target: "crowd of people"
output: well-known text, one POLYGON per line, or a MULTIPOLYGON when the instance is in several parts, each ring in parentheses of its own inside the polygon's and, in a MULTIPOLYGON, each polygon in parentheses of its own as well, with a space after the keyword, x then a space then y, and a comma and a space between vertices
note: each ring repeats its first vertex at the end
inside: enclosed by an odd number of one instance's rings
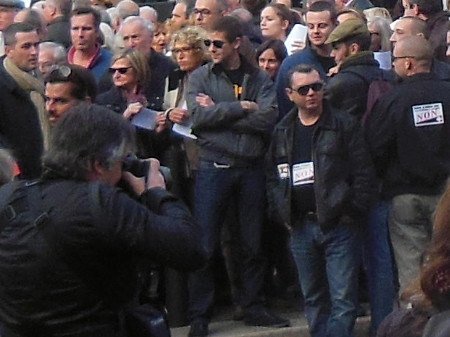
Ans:
POLYGON ((273 313, 265 300, 269 285, 300 288, 310 333, 314 337, 352 337, 359 305, 359 285, 366 282, 371 318, 370 336, 392 336, 394 309, 413 310, 419 293, 421 304, 438 310, 423 336, 447 336, 450 283, 447 248, 449 190, 445 191, 450 172, 450 16, 441 0, 311 0, 297 1, 176 0, 170 19, 158 21, 158 11, 130 0, 42 0, 25 9, 21 0, 0 0, 0 176, 5 187, 0 190, 0 336, 125 336, 122 313, 131 303, 144 302, 149 270, 153 262, 189 272, 186 281, 190 326, 189 337, 207 336, 214 313, 217 254, 224 255, 236 320, 252 326, 287 328, 291 322, 273 313), (126 164, 134 153, 138 164, 147 163, 143 179, 126 164), (159 169, 160 164, 171 168, 170 193, 159 169), (306 39, 295 35, 304 26, 306 39))

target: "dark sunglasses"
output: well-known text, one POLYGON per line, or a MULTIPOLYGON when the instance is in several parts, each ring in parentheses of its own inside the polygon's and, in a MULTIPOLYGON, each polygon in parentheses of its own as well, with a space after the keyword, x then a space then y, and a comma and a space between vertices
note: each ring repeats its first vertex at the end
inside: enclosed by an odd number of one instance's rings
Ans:
POLYGON ((206 47, 210 47, 211 43, 214 47, 221 49, 226 42, 218 40, 211 40, 207 39, 209 40, 204 40, 204 43, 206 47))
POLYGON ((296 89, 291 88, 292 90, 297 92, 298 94, 303 96, 307 95, 310 89, 311 89, 316 92, 322 90, 324 84, 320 82, 316 82, 308 85, 302 86, 296 89))
POLYGON ((112 74, 114 74, 116 71, 120 73, 118 74, 123 74, 127 73, 128 69, 133 68, 131 67, 122 67, 120 68, 109 68, 109 72, 112 74))

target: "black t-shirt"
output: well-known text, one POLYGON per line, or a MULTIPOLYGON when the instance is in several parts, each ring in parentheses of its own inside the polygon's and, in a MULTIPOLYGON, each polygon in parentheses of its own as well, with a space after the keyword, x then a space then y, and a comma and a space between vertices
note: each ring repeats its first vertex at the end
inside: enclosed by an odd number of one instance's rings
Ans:
POLYGON ((242 66, 241 65, 238 69, 230 70, 224 70, 225 73, 233 84, 233 85, 235 96, 237 100, 241 100, 242 90, 242 85, 244 76, 244 72, 242 68, 242 66))
POLYGON ((327 71, 331 68, 335 66, 336 66, 336 64, 334 58, 320 55, 315 51, 314 52, 316 53, 317 59, 324 69, 327 71))
POLYGON ((314 170, 312 160, 312 139, 316 124, 309 126, 304 126, 298 118, 295 123, 296 123, 294 133, 293 156, 293 164, 291 168, 291 171, 293 195, 292 202, 293 218, 297 219, 307 213, 315 211, 314 178, 314 170))

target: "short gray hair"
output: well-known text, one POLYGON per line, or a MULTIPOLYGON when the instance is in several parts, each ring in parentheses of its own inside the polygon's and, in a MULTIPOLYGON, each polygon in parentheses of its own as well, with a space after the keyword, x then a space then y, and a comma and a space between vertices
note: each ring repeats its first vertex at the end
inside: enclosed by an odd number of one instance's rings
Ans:
POLYGON ((124 19, 131 16, 138 16, 139 14, 139 7, 134 1, 130 0, 122 0, 117 4, 116 9, 117 7, 119 17, 123 20, 124 19))
POLYGON ((63 63, 66 61, 67 57, 66 49, 61 45, 57 43, 53 42, 43 42, 39 44, 40 52, 44 50, 49 50, 53 53, 55 60, 54 59, 55 64, 58 64, 63 63))
POLYGON ((117 162, 134 150, 134 130, 129 122, 119 115, 114 113, 106 108, 94 104, 80 103, 74 107, 60 119, 52 131, 48 150, 44 156, 44 176, 50 176, 56 174, 65 178, 86 181, 88 173, 92 171, 96 161, 104 168, 109 169, 117 162))
POLYGON ((154 8, 150 6, 141 6, 139 10, 139 15, 144 12, 148 12, 155 17, 155 21, 158 21, 158 13, 155 8, 154 8))
POLYGON ((126 25, 136 22, 138 22, 142 28, 148 32, 148 33, 153 35, 155 30, 155 26, 150 22, 149 21, 144 19, 137 16, 133 16, 126 18, 122 23, 119 29, 119 34, 121 35, 123 27, 126 25))

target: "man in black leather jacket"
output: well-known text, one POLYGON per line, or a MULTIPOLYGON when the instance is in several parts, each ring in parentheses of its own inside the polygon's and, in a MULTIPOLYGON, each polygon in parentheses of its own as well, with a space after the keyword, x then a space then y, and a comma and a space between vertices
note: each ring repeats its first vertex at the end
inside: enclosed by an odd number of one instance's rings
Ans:
POLYGON ((267 187, 269 211, 275 221, 288 227, 292 232, 291 249, 297 265, 300 283, 305 300, 305 311, 311 336, 330 336, 351 337, 356 316, 357 298, 357 279, 360 257, 359 235, 374 192, 374 171, 369 154, 360 133, 356 119, 344 112, 332 109, 323 98, 323 84, 318 71, 310 66, 299 65, 290 73, 290 87, 285 90, 296 106, 275 128, 267 157, 267 187))
POLYGON ((122 336, 121 315, 124 307, 136 298, 137 282, 137 262, 153 260, 179 269, 192 270, 202 266, 204 259, 197 227, 186 207, 165 190, 164 180, 159 172, 159 162, 152 158, 147 182, 123 171, 123 159, 133 148, 133 132, 128 122, 121 117, 101 107, 81 103, 63 116, 54 128, 51 143, 44 160, 44 175, 37 183, 21 182, 5 185, 0 194, 14 210, 15 217, 5 217, 4 207, 1 213, 3 227, 0 239, 0 320, 3 324, 2 337, 15 336, 122 336), (30 217, 33 212, 33 203, 28 202, 36 185, 39 189, 38 199, 42 205, 42 216, 30 217), (128 182, 136 195, 135 200, 113 186, 122 178, 128 182), (7 199, 9 189, 13 191, 7 199), (4 221, 13 218, 10 223, 4 221))

